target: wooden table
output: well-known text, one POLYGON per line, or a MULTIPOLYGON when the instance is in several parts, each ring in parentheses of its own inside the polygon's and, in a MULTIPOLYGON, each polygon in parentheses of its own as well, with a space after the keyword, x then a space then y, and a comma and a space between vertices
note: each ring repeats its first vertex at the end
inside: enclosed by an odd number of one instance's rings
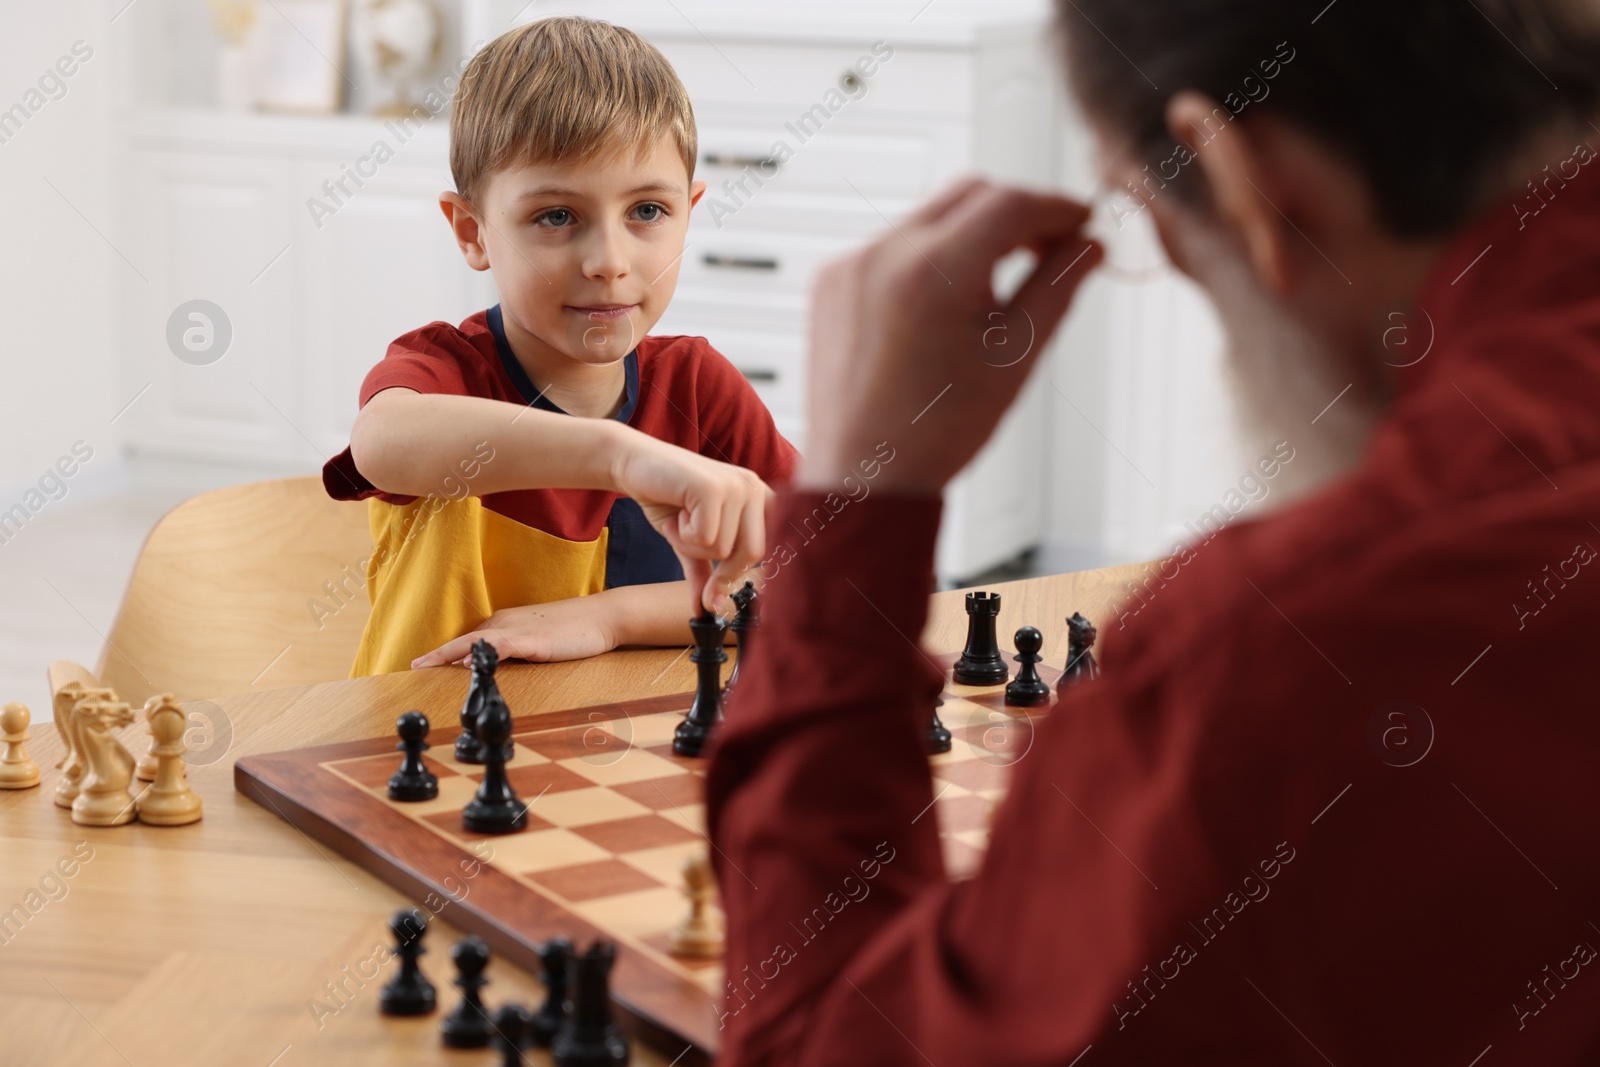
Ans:
MULTIPOLYGON (((129 1067, 295 1067, 318 1063, 344 1067, 498 1063, 491 1051, 447 1051, 437 1039, 438 1015, 412 1020, 385 1019, 377 1011, 377 991, 394 969, 368 963, 389 940, 385 921, 396 909, 413 904, 359 868, 331 854, 232 788, 232 765, 238 756, 366 737, 392 729, 399 711, 420 707, 439 728, 454 729, 469 675, 462 668, 447 667, 189 703, 214 720, 215 742, 193 756, 189 779, 205 803, 205 819, 189 827, 80 828, 51 801, 61 749, 47 709, 36 709, 29 749, 46 773, 41 788, 0 792, 0 1059, 6 1064, 129 1067), (314 1000, 338 1010, 313 1012, 314 1000)), ((516 715, 693 689, 688 657, 672 650, 625 650, 587 661, 501 667, 500 686, 516 715)), ((1014 628, 1031 623, 1043 631, 1048 662, 1065 659, 1065 616, 1081 610, 1114 642, 1115 606, 1145 571, 1137 565, 990 586, 1004 595, 999 631, 1005 649, 1014 628)), ((966 631, 961 591, 936 594, 923 643, 931 649, 959 649, 966 631)), ((424 969, 440 989, 442 1012, 455 1003, 447 950, 457 936, 447 906, 430 929, 424 969)), ((513 998, 537 1007, 543 989, 533 977, 500 959, 490 966, 486 1001, 493 1006, 513 998)), ((634 1063, 665 1067, 666 1060, 636 1045, 634 1063)))

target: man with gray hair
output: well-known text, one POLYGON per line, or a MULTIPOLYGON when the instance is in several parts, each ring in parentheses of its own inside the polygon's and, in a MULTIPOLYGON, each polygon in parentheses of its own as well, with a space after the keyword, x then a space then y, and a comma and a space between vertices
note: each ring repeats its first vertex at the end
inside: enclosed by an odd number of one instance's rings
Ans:
POLYGON ((729 923, 723 1064, 1028 1065, 1198 1064, 1572 1065, 1600 1063, 1600 855, 1592 843, 1600 813, 1594 621, 1600 608, 1600 172, 1600 29, 1593 4, 1499 0, 1062 0, 1058 18, 1068 80, 1097 137, 1105 179, 1129 210, 1148 211, 1174 264, 1206 288, 1225 323, 1242 396, 1258 425, 1288 427, 1318 481, 1268 517, 1230 524, 1103 649, 1101 677, 1070 688, 1042 721, 996 816, 984 865, 970 881, 950 882, 941 861, 923 733, 942 680, 912 642, 925 620, 942 485, 975 454, 1024 383, 1031 360, 1003 370, 982 362, 980 337, 996 313, 1051 330, 1102 253, 1082 232, 1088 210, 1063 198, 966 181, 927 204, 880 241, 823 271, 814 300, 812 429, 802 470, 772 521, 806 513, 884 439, 896 449, 874 487, 769 584, 763 631, 711 759, 708 818, 729 923), (1007 302, 993 295, 992 265, 1018 247, 1034 251, 1038 266, 1007 302), (1384 342, 1398 315, 1419 335, 1403 360, 1384 342), (841 879, 861 871, 872 891, 833 909, 841 879), (834 918, 802 940, 791 923, 824 905, 834 918))

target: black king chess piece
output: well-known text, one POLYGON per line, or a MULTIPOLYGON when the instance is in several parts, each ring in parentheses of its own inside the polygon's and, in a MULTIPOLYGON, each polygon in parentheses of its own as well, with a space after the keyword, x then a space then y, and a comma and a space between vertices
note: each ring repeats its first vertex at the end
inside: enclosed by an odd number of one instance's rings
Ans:
POLYGON ((483 974, 490 957, 488 946, 477 936, 469 936, 456 943, 451 950, 451 958, 458 972, 454 982, 463 997, 458 1006, 440 1022, 443 1044, 453 1048, 483 1048, 489 1045, 493 1030, 481 999, 481 989, 488 981, 483 974))
POLYGON ((1098 631, 1089 620, 1080 613, 1075 613, 1067 620, 1069 632, 1068 660, 1056 687, 1058 695, 1067 688, 1080 682, 1092 680, 1100 674, 1100 669, 1091 651, 1098 631))
POLYGON ((999 685, 1007 680, 1009 672, 998 646, 996 631, 997 619, 1001 604, 1001 595, 983 592, 967 593, 965 604, 968 620, 968 631, 965 649, 953 668, 953 681, 964 685, 981 686, 999 685))
POLYGON ((728 661, 723 645, 723 637, 726 626, 714 612, 704 611, 689 623, 695 646, 689 658, 697 667, 697 688, 691 708, 674 732, 673 749, 675 754, 687 757, 700 757, 720 710, 721 665, 728 661))
MULTIPOLYGON (((498 695, 498 685, 495 677, 499 657, 492 644, 481 638, 471 648, 472 677, 460 716, 462 732, 456 739, 455 756, 458 761, 471 764, 481 764, 486 762, 483 746, 477 729, 483 706, 491 694, 498 695)), ((503 757, 508 760, 513 756, 509 749, 503 757)))
POLYGON ((930 754, 939 754, 951 751, 952 745, 952 734, 941 721, 937 708, 943 705, 944 701, 942 694, 937 697, 934 710, 926 732, 926 742, 930 754))
POLYGON ((541 944, 535 949, 542 967, 547 993, 543 1003, 530 1020, 530 1042, 536 1047, 549 1047, 562 1025, 565 1017, 568 965, 573 953, 573 946, 567 939, 557 937, 541 944))
POLYGON ((616 958, 616 945, 609 942, 595 942, 583 953, 570 958, 571 1009, 551 1045, 551 1053, 557 1067, 621 1067, 629 1062, 628 1045, 620 1030, 612 1020, 608 987, 609 975, 616 958))
POLYGON ((759 616, 756 612, 755 606, 758 596, 752 581, 746 581, 742 587, 729 595, 734 604, 737 612, 728 627, 735 635, 737 643, 737 654, 732 672, 724 689, 724 701, 733 690, 739 678, 753 632, 759 625, 759 616))
POLYGON ((399 971, 380 991, 380 1009, 383 1014, 394 1016, 416 1016, 430 1013, 436 1008, 436 990, 419 968, 418 958, 427 951, 421 944, 427 925, 427 917, 420 908, 399 910, 390 920, 389 927, 395 939, 395 953, 400 959, 399 971))
POLYGON ((1018 653, 1014 660, 1021 666, 1017 677, 1006 686, 1003 703, 1012 706, 1031 707, 1049 703, 1052 688, 1039 675, 1037 665, 1042 659, 1040 652, 1043 641, 1042 633, 1035 627, 1025 626, 1016 631, 1014 643, 1018 653))
POLYGON ((465 828, 479 833, 496 834, 510 833, 523 829, 527 823, 527 808, 516 796, 508 780, 505 768, 507 754, 512 748, 510 737, 512 727, 510 713, 497 689, 486 700, 478 716, 477 729, 485 754, 485 775, 472 801, 463 809, 462 820, 465 828))
POLYGON ((390 799, 405 802, 412 802, 434 799, 438 793, 438 778, 426 768, 421 753, 430 747, 425 740, 429 730, 429 720, 418 710, 408 710, 397 719, 397 732, 401 739, 396 747, 405 753, 401 766, 389 779, 387 793, 390 799))

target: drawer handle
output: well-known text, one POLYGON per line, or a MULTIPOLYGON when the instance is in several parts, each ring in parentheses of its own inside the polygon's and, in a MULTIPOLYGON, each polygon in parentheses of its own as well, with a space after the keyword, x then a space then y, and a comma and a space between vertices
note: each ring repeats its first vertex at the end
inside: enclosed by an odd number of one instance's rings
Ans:
POLYGON ((764 369, 745 369, 741 368, 740 372, 750 383, 759 383, 770 384, 779 381, 779 374, 776 370, 764 369))
POLYGON ((705 152, 702 157, 704 163, 710 166, 737 168, 754 167, 763 171, 770 170, 774 171, 782 165, 779 161, 770 157, 716 152, 705 152))
POLYGON ((776 271, 780 268, 777 258, 721 255, 714 253, 708 253, 703 256, 703 263, 709 267, 764 271, 776 271))

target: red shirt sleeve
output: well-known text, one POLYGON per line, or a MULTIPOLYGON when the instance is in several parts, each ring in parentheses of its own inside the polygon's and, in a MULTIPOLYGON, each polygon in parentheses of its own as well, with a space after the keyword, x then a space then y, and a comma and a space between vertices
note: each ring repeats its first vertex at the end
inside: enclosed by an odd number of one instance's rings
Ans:
MULTIPOLYGON (((1193 731, 1156 730, 1178 740, 1164 747, 1109 708, 1107 678, 1080 689, 1042 718, 1015 770, 1008 798, 996 813, 985 863, 975 879, 951 883, 944 872, 928 758, 924 735, 944 676, 915 641, 926 623, 940 501, 880 492, 840 507, 833 494, 784 493, 772 522, 775 552, 764 568, 762 632, 712 752, 708 780, 708 822, 728 926, 723 1044, 717 1063, 730 1067, 791 1065, 1068 1064, 1093 1045, 1097 1064, 1178 1063, 1227 1005, 1254 1007, 1247 984, 1214 983, 1224 955, 1261 942, 1230 930, 1222 948, 1203 948, 1212 975, 1174 984, 1186 997, 1162 996, 1163 1021, 1125 1023, 1141 1004, 1130 984, 1171 963, 1175 943, 1204 944, 1183 920, 1201 921, 1233 891, 1199 849, 1180 782, 1164 764, 1191 741, 1193 731), (833 517, 807 541, 786 532, 830 512, 833 517)), ((1290 1042, 1263 1022, 1261 1043, 1219 1044, 1206 1062, 1298 1063, 1290 1042)), ((944 723, 964 747, 995 725, 954 720, 944 723)), ((1292 845, 1274 855, 1272 837, 1261 854, 1281 867, 1294 857, 1292 845)))
MULTIPOLYGON (((359 407, 364 407, 374 395, 388 388, 401 387, 428 394, 489 396, 482 354, 458 328, 441 320, 402 336, 390 344, 384 358, 365 375, 359 394, 359 407)), ((413 497, 392 497, 379 490, 359 472, 348 447, 325 463, 322 473, 324 488, 333 499, 360 500, 375 496, 402 504, 413 497)))

